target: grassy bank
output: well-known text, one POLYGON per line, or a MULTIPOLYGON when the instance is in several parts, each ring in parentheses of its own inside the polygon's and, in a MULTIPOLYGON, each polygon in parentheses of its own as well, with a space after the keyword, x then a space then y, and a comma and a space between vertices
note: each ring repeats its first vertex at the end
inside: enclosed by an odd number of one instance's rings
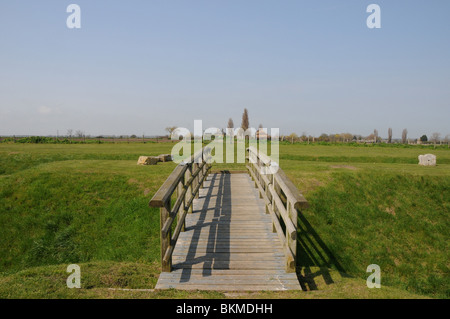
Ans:
MULTIPOLYGON (((228 297, 220 293, 144 292, 113 291, 107 288, 153 288, 159 274, 159 212, 147 206, 148 201, 174 168, 175 163, 160 163, 155 166, 136 166, 137 156, 170 153, 173 143, 154 143, 150 144, 86 144, 66 145, 0 144, 0 297, 148 297, 155 298, 178 297, 228 297), (84 272, 81 292, 65 288, 65 267, 73 263, 81 264, 84 272)), ((438 156, 438 167, 418 167, 417 155, 425 153, 423 149, 304 145, 280 145, 281 166, 310 202, 311 207, 303 212, 299 221, 299 278, 308 293, 262 293, 263 297, 321 298, 348 297, 370 298, 449 297, 449 243, 450 153, 447 149, 425 150, 438 156), (370 290, 365 286, 366 266, 374 263, 380 265, 382 272, 382 290, 370 290)), ((215 168, 242 168, 242 165, 218 164, 215 168)))

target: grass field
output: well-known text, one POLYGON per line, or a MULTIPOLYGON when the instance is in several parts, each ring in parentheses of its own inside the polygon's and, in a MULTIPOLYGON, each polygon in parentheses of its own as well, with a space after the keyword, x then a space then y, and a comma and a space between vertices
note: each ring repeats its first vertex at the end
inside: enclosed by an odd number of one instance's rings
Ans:
MULTIPOLYGON (((280 145, 280 165, 312 205, 299 218, 299 278, 307 292, 263 293, 238 295, 209 292, 188 293, 176 291, 122 291, 109 288, 153 289, 159 274, 159 210, 148 208, 148 201, 175 167, 174 163, 160 163, 156 166, 136 166, 137 156, 170 153, 173 143, 130 144, 41 144, 0 144, 0 298, 222 298, 226 297, 303 298, 450 298, 449 248, 450 176, 450 150, 443 147, 438 149, 381 147, 356 147, 340 145, 280 145), (73 263, 80 264, 82 272, 82 289, 71 290, 66 287, 66 266, 73 263), (367 289, 365 282, 368 264, 379 264, 382 272, 382 289, 367 289), (437 167, 419 167, 416 156, 426 153, 438 155, 437 167)), ((243 165, 217 164, 216 169, 242 169, 243 165)))

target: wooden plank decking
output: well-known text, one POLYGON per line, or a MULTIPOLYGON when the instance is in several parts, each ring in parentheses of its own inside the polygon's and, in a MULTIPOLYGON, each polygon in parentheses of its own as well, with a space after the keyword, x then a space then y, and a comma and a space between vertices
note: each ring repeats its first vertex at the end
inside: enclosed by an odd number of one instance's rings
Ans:
POLYGON ((236 174, 216 173, 208 176, 204 184, 204 188, 200 189, 199 198, 194 200, 194 212, 186 216, 186 227, 179 237, 173 253, 172 272, 162 272, 155 289, 167 289, 172 288, 188 290, 252 291, 257 290, 301 290, 296 273, 286 273, 285 266, 285 256, 278 235, 272 231, 272 220, 269 214, 265 214, 265 206, 248 174, 236 174))

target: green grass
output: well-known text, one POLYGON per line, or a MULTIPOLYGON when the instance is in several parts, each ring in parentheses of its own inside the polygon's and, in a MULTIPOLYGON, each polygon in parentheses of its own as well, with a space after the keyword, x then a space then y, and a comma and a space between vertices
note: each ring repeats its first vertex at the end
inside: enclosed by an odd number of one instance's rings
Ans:
POLYGON ((177 299, 188 299, 265 298, 269 299, 292 298, 314 299, 321 298, 427 298, 395 287, 384 287, 380 289, 368 289, 364 280, 357 279, 341 276, 338 271, 316 268, 312 270, 316 273, 326 272, 328 277, 333 277, 334 281, 331 285, 321 278, 311 278, 315 275, 308 275, 307 280, 314 280, 318 289, 306 293, 301 291, 238 293, 229 293, 209 291, 198 291, 154 290, 159 272, 159 262, 150 263, 101 261, 84 263, 79 264, 82 278, 81 289, 67 289, 66 280, 69 275, 66 271, 67 265, 57 265, 29 268, 7 276, 0 276, 0 298, 50 298, 54 299, 61 298, 83 299, 90 298, 145 298, 160 299, 164 298, 177 299))
POLYGON ((374 145, 353 147, 345 144, 339 145, 316 145, 298 144, 290 145, 282 144, 280 147, 280 160, 310 161, 329 162, 362 163, 391 163, 418 164, 418 155, 430 153, 437 155, 439 164, 450 164, 450 152, 447 146, 441 146, 436 149, 429 147, 409 147, 399 148, 394 145, 381 147, 374 145))
POLYGON ((7 175, 21 170, 28 169, 37 165, 59 161, 76 160, 110 160, 114 161, 127 160, 132 160, 137 161, 138 156, 142 155, 153 156, 166 153, 170 154, 173 143, 149 143, 147 144, 4 144, 0 145, 0 175, 7 175))
POLYGON ((450 224, 448 220, 450 179, 437 176, 416 176, 408 174, 398 174, 386 173, 381 170, 372 169, 350 173, 330 172, 328 183, 308 193, 308 199, 312 208, 305 211, 300 221, 300 265, 332 266, 356 277, 366 278, 365 268, 370 264, 378 264, 382 270, 384 285, 400 287, 410 291, 436 297, 450 297, 448 238, 448 231, 450 224), (314 231, 330 252, 328 258, 320 259, 320 255, 311 248, 309 225, 314 225, 314 231))
MULTIPOLYGON (((175 167, 175 163, 160 163, 155 166, 136 166, 137 156, 170 153, 173 143, 143 144, 40 144, 0 144, 0 298, 224 298, 228 297, 283 298, 450 298, 449 246, 450 150, 443 148, 432 150, 418 148, 358 147, 331 145, 280 145, 280 166, 310 201, 311 207, 302 212, 299 222, 298 266, 301 283, 308 292, 266 293, 230 295, 212 292, 142 291, 112 290, 108 288, 153 289, 159 274, 159 211, 148 207, 148 201, 175 167), (82 290, 69 290, 65 285, 67 264, 80 263, 82 271, 82 290), (380 265, 382 273, 382 289, 368 289, 365 284, 366 267, 374 263, 380 265), (436 154, 439 162, 437 167, 421 167, 417 165, 417 155, 426 153, 436 154)), ((216 164, 213 169, 244 169, 244 164, 216 164)))
POLYGON ((2 229, 2 243, 0 250, 0 266, 2 270, 17 270, 25 267, 68 262, 74 260, 81 262, 92 260, 114 260, 121 261, 138 260, 157 255, 159 242, 157 225, 159 216, 157 209, 147 208, 150 195, 156 191, 173 169, 173 163, 166 163, 151 167, 136 166, 135 161, 114 161, 86 160, 76 161, 53 162, 18 172, 12 176, 0 179, 1 190, 0 219, 1 225, 8 225, 8 229, 2 229))

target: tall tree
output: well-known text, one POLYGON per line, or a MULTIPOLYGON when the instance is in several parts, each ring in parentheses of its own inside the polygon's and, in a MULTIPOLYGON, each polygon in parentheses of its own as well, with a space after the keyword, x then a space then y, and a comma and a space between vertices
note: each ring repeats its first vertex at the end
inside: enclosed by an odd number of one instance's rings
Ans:
POLYGON ((407 136, 408 132, 406 128, 404 130, 403 128, 402 135, 402 143, 405 144, 407 143, 407 136))
POLYGON ((342 139, 342 142, 348 142, 352 140, 353 136, 351 133, 341 133, 340 135, 342 139))
POLYGON ((291 141, 292 145, 298 138, 298 135, 295 133, 291 133, 288 137, 291 141))
POLYGON ((249 127, 249 120, 248 111, 245 107, 242 117, 241 129, 242 128, 245 132, 249 127))
POLYGON ((388 143, 392 143, 392 128, 389 128, 388 131, 388 143))
POLYGON ((227 128, 234 128, 234 123, 232 119, 233 118, 229 118, 227 128))

